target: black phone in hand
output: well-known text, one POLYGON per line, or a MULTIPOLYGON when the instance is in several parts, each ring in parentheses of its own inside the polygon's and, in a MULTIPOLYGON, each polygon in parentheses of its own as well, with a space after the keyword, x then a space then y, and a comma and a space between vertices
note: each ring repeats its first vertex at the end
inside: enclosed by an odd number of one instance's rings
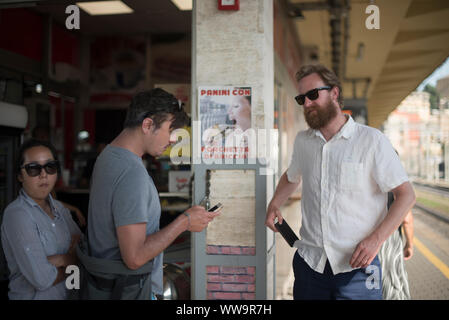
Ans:
POLYGON ((283 219, 283 223, 281 225, 279 222, 275 223, 275 225, 276 229, 280 232, 283 237, 291 247, 293 247, 296 240, 300 240, 299 239, 291 228, 288 224, 285 219, 283 219))

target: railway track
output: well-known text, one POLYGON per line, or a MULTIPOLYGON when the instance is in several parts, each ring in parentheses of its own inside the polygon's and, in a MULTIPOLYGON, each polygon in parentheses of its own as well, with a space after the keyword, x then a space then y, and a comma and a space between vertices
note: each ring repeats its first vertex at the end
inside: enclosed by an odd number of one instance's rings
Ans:
POLYGON ((447 187, 435 185, 425 184, 416 182, 412 182, 415 187, 424 191, 433 192, 431 193, 437 194, 446 198, 449 198, 449 188, 447 187))
MULTIPOLYGON (((444 186, 434 185, 417 182, 416 181, 412 183, 416 189, 420 190, 440 196, 449 199, 449 188, 444 186)), ((424 212, 438 219, 439 220, 449 224, 449 212, 445 214, 445 213, 434 210, 418 202, 414 206, 420 209, 424 212)))
POLYGON ((439 220, 449 224, 449 215, 445 215, 428 208, 417 202, 415 205, 415 206, 424 212, 438 219, 439 220))

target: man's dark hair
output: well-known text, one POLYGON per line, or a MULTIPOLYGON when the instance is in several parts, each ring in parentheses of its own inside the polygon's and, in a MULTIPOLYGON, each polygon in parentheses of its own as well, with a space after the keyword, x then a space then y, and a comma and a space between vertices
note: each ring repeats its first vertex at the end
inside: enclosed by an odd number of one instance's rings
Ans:
MULTIPOLYGON (((34 147, 38 147, 41 146, 46 148, 49 149, 54 159, 58 161, 57 152, 53 145, 49 142, 47 141, 43 141, 31 138, 31 139, 25 141, 20 147, 18 152, 18 156, 16 164, 16 173, 19 174, 22 166, 23 165, 25 160, 24 156, 26 151, 34 147)), ((57 172, 59 177, 61 173, 61 169, 59 165, 58 166, 58 170, 57 172)))
POLYGON ((182 106, 182 103, 171 94, 160 88, 155 88, 150 90, 138 93, 134 96, 128 109, 124 125, 125 128, 134 128, 140 126, 145 118, 152 118, 156 130, 160 128, 161 124, 168 119, 171 114, 173 117, 170 127, 172 129, 180 128, 188 124, 189 119, 182 106))

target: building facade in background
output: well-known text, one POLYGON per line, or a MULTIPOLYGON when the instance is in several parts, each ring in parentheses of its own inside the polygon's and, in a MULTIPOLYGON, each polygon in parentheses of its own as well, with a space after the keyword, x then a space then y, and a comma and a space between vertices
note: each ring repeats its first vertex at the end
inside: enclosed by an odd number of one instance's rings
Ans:
POLYGON ((440 109, 431 109, 429 100, 430 96, 428 92, 419 92, 415 91, 403 100, 396 110, 391 113, 384 125, 384 131, 399 154, 404 166, 411 177, 424 180, 429 180, 435 182, 439 180, 449 182, 449 99, 444 97, 440 98, 440 109))

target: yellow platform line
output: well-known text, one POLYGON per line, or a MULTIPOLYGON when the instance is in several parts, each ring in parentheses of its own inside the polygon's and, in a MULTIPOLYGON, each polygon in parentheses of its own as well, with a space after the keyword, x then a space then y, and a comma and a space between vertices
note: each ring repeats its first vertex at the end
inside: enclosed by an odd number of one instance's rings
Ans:
POLYGON ((449 279, 449 267, 430 251, 420 240, 415 237, 414 238, 414 243, 416 248, 433 264, 436 268, 440 270, 447 279, 449 279))

